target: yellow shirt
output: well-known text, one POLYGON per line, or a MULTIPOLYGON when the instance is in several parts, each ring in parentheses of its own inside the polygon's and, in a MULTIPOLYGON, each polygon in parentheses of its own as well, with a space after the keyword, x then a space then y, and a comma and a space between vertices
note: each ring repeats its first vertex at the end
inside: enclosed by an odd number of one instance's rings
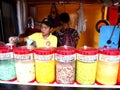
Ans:
POLYGON ((31 39, 36 42, 36 46, 37 48, 42 47, 57 47, 57 37, 51 34, 49 35, 50 36, 45 39, 43 38, 42 33, 35 33, 27 37, 30 39, 31 39))

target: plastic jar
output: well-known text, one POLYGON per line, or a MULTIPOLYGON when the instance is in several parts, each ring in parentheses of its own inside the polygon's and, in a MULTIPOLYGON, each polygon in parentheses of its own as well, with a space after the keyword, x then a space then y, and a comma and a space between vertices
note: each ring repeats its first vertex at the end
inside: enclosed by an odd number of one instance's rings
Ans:
POLYGON ((25 47, 18 47, 13 50, 14 52, 14 57, 16 69, 17 79, 18 82, 33 82, 35 79, 35 69, 34 64, 35 66, 34 62, 33 55, 32 51, 28 49, 25 47))
POLYGON ((119 64, 118 75, 117 80, 117 84, 120 85, 120 62, 119 64))
POLYGON ((13 51, 8 49, 7 47, 1 47, 0 50, 0 80, 3 80, 12 81, 16 79, 15 65, 15 63, 13 59, 13 51))
POLYGON ((56 82, 60 84, 73 84, 75 80, 75 67, 76 53, 76 49, 72 47, 68 46, 61 46, 57 48, 56 51, 55 55, 56 63, 56 82))
POLYGON ((16 47, 14 44, 10 43, 6 43, 5 46, 9 48, 7 49, 11 49, 11 50, 16 47))
POLYGON ((86 84, 90 85, 95 83, 96 73, 97 64, 98 56, 98 49, 91 47, 82 47, 78 49, 77 50, 77 55, 76 70, 76 82, 79 84, 86 84))
MULTIPOLYGON (((118 74, 117 80, 117 84, 120 85, 120 61, 119 61, 119 65, 118 74)), ((120 60, 120 47, 119 49, 119 60, 120 60)))
POLYGON ((39 83, 53 83, 55 80, 55 67, 54 52, 55 48, 51 48, 43 47, 41 48, 35 49, 34 52, 35 63, 36 75, 36 81, 39 83))
POLYGON ((104 48, 106 49, 100 49, 99 52, 99 58, 97 66, 96 83, 97 82, 99 84, 109 85, 113 85, 116 84, 117 80, 118 71, 119 63, 119 51, 116 49, 108 48, 104 48))

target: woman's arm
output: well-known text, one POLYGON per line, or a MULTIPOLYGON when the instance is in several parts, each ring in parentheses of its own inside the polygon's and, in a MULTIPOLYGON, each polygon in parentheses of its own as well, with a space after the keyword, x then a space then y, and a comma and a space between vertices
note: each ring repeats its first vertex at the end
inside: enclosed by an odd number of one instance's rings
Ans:
POLYGON ((17 44, 20 43, 18 44, 25 43, 27 41, 27 37, 22 37, 16 36, 13 36, 9 37, 9 43, 16 44, 17 44))

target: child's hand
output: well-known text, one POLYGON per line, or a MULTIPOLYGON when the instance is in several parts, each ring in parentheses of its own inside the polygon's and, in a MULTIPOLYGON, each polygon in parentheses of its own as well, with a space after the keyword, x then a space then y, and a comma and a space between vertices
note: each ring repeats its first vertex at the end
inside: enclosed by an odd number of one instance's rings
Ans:
POLYGON ((9 43, 13 44, 19 41, 19 38, 16 36, 11 36, 13 37, 9 37, 9 43))

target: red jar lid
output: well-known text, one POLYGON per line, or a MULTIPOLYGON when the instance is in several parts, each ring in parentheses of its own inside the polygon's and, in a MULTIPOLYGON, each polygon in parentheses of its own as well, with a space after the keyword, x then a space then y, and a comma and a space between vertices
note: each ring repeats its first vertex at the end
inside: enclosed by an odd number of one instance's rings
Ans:
POLYGON ((22 47, 17 47, 13 49, 14 54, 29 54, 33 52, 26 47, 20 46, 22 47))
POLYGON ((103 49, 102 47, 100 50, 99 48, 99 53, 107 55, 119 55, 119 53, 120 53, 118 49, 112 48, 105 48, 103 49))
POLYGON ((46 55, 53 54, 55 52, 55 48, 51 47, 52 48, 46 47, 43 47, 35 49, 32 51, 36 54, 42 55, 46 55))
POLYGON ((11 50, 10 50, 6 47, 0 47, 0 53, 8 53, 13 51, 11 50))
POLYGON ((89 47, 85 46, 87 47, 82 47, 78 49, 77 48, 77 53, 85 55, 94 55, 98 54, 98 49, 91 47, 89 47))
POLYGON ((76 53, 76 49, 74 47, 68 46, 61 46, 57 48, 56 51, 57 54, 66 55, 71 55, 76 53))
POLYGON ((9 49, 8 48, 7 46, 6 46, 0 46, 0 49, 5 48, 9 49))

